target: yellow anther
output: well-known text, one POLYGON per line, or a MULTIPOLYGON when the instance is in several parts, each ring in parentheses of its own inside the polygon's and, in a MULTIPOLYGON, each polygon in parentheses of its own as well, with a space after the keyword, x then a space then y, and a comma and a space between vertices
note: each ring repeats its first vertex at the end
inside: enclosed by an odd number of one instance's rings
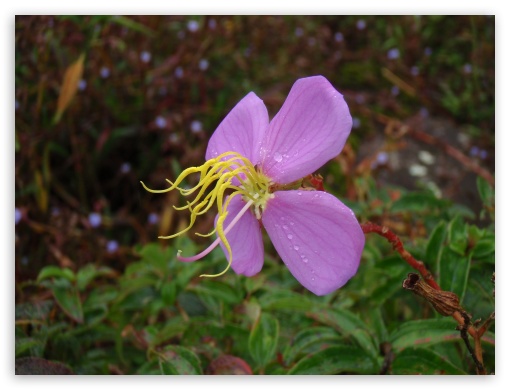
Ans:
MULTIPOLYGON (((207 161, 202 166, 186 168, 174 182, 166 179, 171 187, 160 190, 151 190, 142 182, 143 187, 149 192, 158 193, 165 193, 176 189, 184 196, 190 196, 196 193, 194 199, 179 207, 173 206, 177 210, 189 209, 190 213, 189 225, 178 233, 160 238, 168 239, 176 237, 190 230, 194 224, 198 216, 206 213, 216 204, 218 216, 215 229, 206 234, 195 233, 203 237, 207 237, 216 233, 228 254, 228 265, 222 272, 212 275, 200 275, 206 277, 214 277, 223 275, 230 267, 232 263, 232 250, 226 236, 233 225, 224 230, 224 223, 228 214, 228 206, 234 197, 241 195, 246 203, 241 212, 233 220, 234 225, 248 209, 253 207, 255 215, 259 218, 268 199, 272 196, 270 189, 272 182, 264 175, 258 171, 248 159, 236 152, 227 152, 207 161), (189 175, 199 173, 198 183, 190 188, 178 187, 189 175)), ((209 248, 204 252, 209 253, 209 248)))

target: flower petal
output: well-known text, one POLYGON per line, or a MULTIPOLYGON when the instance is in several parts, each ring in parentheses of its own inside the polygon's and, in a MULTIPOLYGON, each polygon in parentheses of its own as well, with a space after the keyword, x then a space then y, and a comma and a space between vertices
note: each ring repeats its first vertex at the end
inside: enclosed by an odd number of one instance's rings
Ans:
POLYGON ((223 120, 210 138, 206 152, 206 160, 213 158, 225 152, 233 151, 239 153, 251 161, 255 166, 259 161, 259 151, 261 143, 269 122, 267 110, 262 100, 254 93, 250 92, 235 106, 223 120))
POLYGON ((325 295, 343 286, 357 272, 365 240, 362 230, 353 212, 340 201, 330 194, 320 191, 296 191, 279 191, 274 193, 274 198, 270 199, 262 216, 263 223, 278 253, 296 279, 306 288, 317 295, 325 295))
MULTIPOLYGON (((232 269, 238 274, 243 274, 247 276, 252 276, 258 273, 262 269, 264 260, 264 250, 261 229, 259 222, 249 209, 234 226, 226 236, 231 248, 233 256, 232 269)), ((224 222, 224 228, 230 223, 246 204, 241 196, 237 196, 232 199, 227 209, 228 214, 224 222)), ((228 253, 222 243, 220 244, 227 258, 228 258, 228 253)))
POLYGON ((299 179, 314 172, 328 161, 340 153, 351 130, 352 120, 348 107, 342 95, 322 76, 315 76, 297 80, 291 90, 281 109, 271 122, 262 143, 260 160, 263 172, 278 183, 286 184, 299 179))

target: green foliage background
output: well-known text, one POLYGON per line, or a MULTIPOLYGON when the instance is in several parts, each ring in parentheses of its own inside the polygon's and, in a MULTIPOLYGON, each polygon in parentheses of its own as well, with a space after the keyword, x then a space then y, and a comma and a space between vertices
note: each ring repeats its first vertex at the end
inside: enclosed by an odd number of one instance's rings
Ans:
MULTIPOLYGON (((202 163, 208 138, 229 110, 249 91, 257 92, 274 116, 296 78, 322 73, 344 94, 356 123, 344 152, 321 170, 326 188, 351 207, 361 222, 370 221, 391 227, 414 256, 424 262, 442 288, 456 293, 473 319, 486 318, 495 310, 492 277, 495 268, 494 189, 479 173, 446 153, 441 147, 422 144, 405 131, 405 126, 423 130, 455 149, 484 171, 494 174, 494 17, 481 16, 367 16, 115 16, 18 16, 15 23, 16 141, 16 207, 21 219, 16 224, 16 369, 33 356, 62 364, 78 374, 208 374, 229 373, 290 374, 474 374, 475 367, 452 318, 442 318, 426 302, 402 288, 402 282, 412 270, 381 237, 368 235, 359 272, 343 289, 324 297, 317 297, 298 285, 267 240, 263 272, 249 279, 231 272, 211 281, 197 276, 222 270, 226 261, 220 249, 198 263, 180 263, 174 258, 178 249, 194 254, 209 242, 192 234, 166 242, 156 236, 171 234, 187 223, 185 213, 176 213, 172 206, 182 201, 175 194, 154 196, 141 189, 140 179, 152 187, 163 186, 165 178, 174 179, 181 168, 202 163), (74 98, 62 109, 57 108, 66 69, 77 61, 84 54, 82 80, 74 98), (407 170, 423 149, 435 158, 427 176, 410 176, 407 170), (95 226, 90 213, 101 215, 101 226, 95 226), (398 156, 402 169, 392 163, 398 156)), ((495 372, 495 325, 483 337, 484 361, 488 372, 495 372)), ((214 221, 211 213, 193 231, 207 231, 214 221)))

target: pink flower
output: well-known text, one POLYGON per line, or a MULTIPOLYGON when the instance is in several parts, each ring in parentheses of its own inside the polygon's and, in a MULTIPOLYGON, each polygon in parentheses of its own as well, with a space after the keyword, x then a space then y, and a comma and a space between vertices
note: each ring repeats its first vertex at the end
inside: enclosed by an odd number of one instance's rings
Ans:
POLYGON ((253 276, 263 268, 264 252, 261 225, 265 228, 276 250, 294 277, 306 288, 317 295, 325 295, 343 286, 357 272, 364 243, 364 235, 353 212, 335 197, 325 192, 304 187, 304 179, 340 153, 351 130, 352 119, 343 96, 321 75, 297 80, 278 114, 270 122, 265 104, 252 92, 243 98, 225 118, 210 139, 206 153, 206 162, 203 166, 190 168, 182 173, 170 188, 155 192, 164 192, 177 188, 185 196, 199 191, 196 200, 181 208, 191 210, 190 227, 170 238, 189 230, 196 217, 209 209, 216 201, 218 209, 214 232, 219 236, 205 251, 193 257, 177 257, 183 261, 194 261, 203 257, 220 243, 235 273, 253 276), (200 172, 200 183, 193 188, 185 189, 177 187, 185 176, 195 172, 200 172), (203 189, 209 187, 213 180, 218 180, 208 196, 203 189))

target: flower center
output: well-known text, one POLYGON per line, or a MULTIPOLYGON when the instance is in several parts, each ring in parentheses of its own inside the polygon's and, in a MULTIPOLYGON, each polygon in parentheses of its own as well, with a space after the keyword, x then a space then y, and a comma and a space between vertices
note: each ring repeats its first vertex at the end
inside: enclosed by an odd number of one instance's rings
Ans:
POLYGON ((263 174, 246 158, 236 152, 227 152, 207 161, 201 166, 188 168, 182 172, 174 182, 167 180, 171 187, 161 190, 151 190, 142 182, 143 187, 149 192, 158 193, 164 193, 176 189, 185 197, 191 196, 195 194, 195 198, 184 206, 179 207, 173 206, 177 210, 190 210, 190 223, 186 228, 175 234, 168 236, 160 236, 159 238, 169 239, 179 236, 191 229, 199 215, 204 214, 216 204, 218 216, 215 229, 206 234, 195 233, 203 238, 218 233, 218 238, 207 249, 195 256, 186 258, 181 256, 179 251, 177 257, 183 261, 194 261, 205 256, 222 241, 229 255, 228 265, 226 269, 217 275, 200 275, 210 277, 223 275, 229 268, 232 262, 232 251, 226 235, 251 207, 256 218, 260 219, 268 200, 273 197, 271 179, 263 174), (223 226, 228 213, 228 206, 235 196, 241 196, 246 204, 232 220, 227 227, 223 226), (198 184, 191 188, 179 187, 190 174, 199 173, 200 175, 198 184))

